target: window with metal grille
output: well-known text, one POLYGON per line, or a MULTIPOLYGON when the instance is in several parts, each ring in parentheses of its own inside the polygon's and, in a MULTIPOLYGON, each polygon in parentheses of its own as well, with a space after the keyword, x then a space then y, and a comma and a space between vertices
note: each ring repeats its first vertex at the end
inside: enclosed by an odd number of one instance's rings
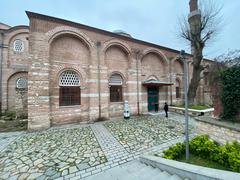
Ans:
POLYGON ((60 90, 59 95, 59 105, 62 106, 80 105, 81 103, 80 99, 81 101, 80 79, 78 74, 74 71, 70 70, 65 70, 61 75, 59 81, 60 90))
POLYGON ((80 79, 78 74, 74 71, 70 70, 67 70, 63 72, 60 77, 59 82, 59 86, 80 86, 80 79))
POLYGON ((23 41, 22 41, 18 39, 16 40, 15 40, 13 44, 13 48, 15 52, 23 52, 24 50, 24 45, 23 41))
POLYGON ((121 76, 117 74, 115 74, 111 76, 109 81, 110 89, 110 102, 119 102, 123 101, 122 94, 122 85, 123 81, 121 76))
POLYGON ((16 88, 19 89, 27 89, 27 78, 25 77, 21 77, 17 79, 16 84, 16 88))
POLYGON ((110 78, 109 83, 109 85, 122 85, 122 77, 121 76, 117 74, 113 74, 110 78))

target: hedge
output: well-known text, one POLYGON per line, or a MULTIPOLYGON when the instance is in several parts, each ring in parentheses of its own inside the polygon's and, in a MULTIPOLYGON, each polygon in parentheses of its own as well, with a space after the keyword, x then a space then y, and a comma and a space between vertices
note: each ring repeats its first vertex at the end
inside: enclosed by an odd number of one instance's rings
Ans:
MULTIPOLYGON (((231 170, 236 172, 240 172, 240 144, 236 142, 234 142, 230 144, 227 143, 226 145, 222 146, 211 140, 209 138, 207 135, 196 136, 193 140, 191 140, 189 144, 190 152, 191 153, 202 158, 216 162, 225 167, 231 169, 231 170)), ((176 145, 171 147, 167 150, 163 151, 164 155, 162 156, 165 158, 174 160, 178 160, 184 155, 185 151, 185 144, 181 143, 176 144, 176 145)))
POLYGON ((225 120, 232 120, 232 121, 236 120, 236 118, 239 112, 240 106, 240 65, 236 65, 232 67, 222 71, 220 74, 221 83, 222 85, 221 96, 221 100, 223 107, 223 111, 221 115, 221 118, 225 120))

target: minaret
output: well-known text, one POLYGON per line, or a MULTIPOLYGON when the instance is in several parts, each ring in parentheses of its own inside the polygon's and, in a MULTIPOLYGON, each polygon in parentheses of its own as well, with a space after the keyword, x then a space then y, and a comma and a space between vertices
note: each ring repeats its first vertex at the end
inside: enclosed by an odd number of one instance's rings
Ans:
MULTIPOLYGON (((201 12, 198 8, 198 0, 190 0, 189 4, 190 10, 190 12, 188 16, 188 21, 190 26, 190 30, 192 35, 197 36, 197 35, 200 36, 200 37, 197 38, 201 38, 200 30, 201 26, 201 12)), ((194 51, 193 45, 192 46, 192 55, 194 51)))
POLYGON ((194 12, 193 11, 198 9, 198 0, 190 0, 189 4, 190 8, 190 12, 194 12))

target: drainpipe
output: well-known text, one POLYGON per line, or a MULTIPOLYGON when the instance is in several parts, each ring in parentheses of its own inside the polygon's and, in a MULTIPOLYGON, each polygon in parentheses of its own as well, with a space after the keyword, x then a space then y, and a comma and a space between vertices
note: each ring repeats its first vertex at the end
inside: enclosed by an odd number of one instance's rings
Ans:
POLYGON ((100 49, 101 43, 99 40, 96 44, 97 48, 97 63, 98 77, 98 97, 99 111, 99 120, 101 117, 101 94, 100 79, 100 49))
POLYGON ((138 50, 137 49, 135 53, 136 57, 136 63, 137 77, 137 114, 140 115, 140 109, 139 94, 139 57, 140 51, 138 50))
POLYGON ((3 59, 3 50, 4 46, 3 41, 4 31, 2 30, 0 30, 0 114, 2 111, 2 73, 3 59))

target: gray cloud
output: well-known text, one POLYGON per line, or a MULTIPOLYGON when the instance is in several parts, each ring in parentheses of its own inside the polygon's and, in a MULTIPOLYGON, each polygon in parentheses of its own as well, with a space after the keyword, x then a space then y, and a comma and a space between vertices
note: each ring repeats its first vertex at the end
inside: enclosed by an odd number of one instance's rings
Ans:
MULTIPOLYGON (((184 49, 189 50, 189 48, 183 40, 179 40, 177 36, 178 18, 183 15, 188 13, 188 4, 189 0, 130 0, 113 1, 111 0, 90 0, 86 1, 72 0, 60 0, 56 1, 50 0, 27 0, 23 1, 15 0, 1 0, 0 21, 11 25, 28 24, 28 20, 24 11, 27 10, 66 19, 111 31, 118 29, 122 29, 126 31, 136 38, 177 49, 184 49)), ((229 49, 239 49, 240 36, 238 34, 240 31, 240 24, 237 16, 240 6, 240 1, 232 0, 225 1, 223 0, 218 0, 218 2, 224 4, 222 11, 224 18, 224 23, 220 35, 216 38, 215 42, 211 44, 206 48, 205 53, 208 57, 212 58, 227 51, 229 49)))

